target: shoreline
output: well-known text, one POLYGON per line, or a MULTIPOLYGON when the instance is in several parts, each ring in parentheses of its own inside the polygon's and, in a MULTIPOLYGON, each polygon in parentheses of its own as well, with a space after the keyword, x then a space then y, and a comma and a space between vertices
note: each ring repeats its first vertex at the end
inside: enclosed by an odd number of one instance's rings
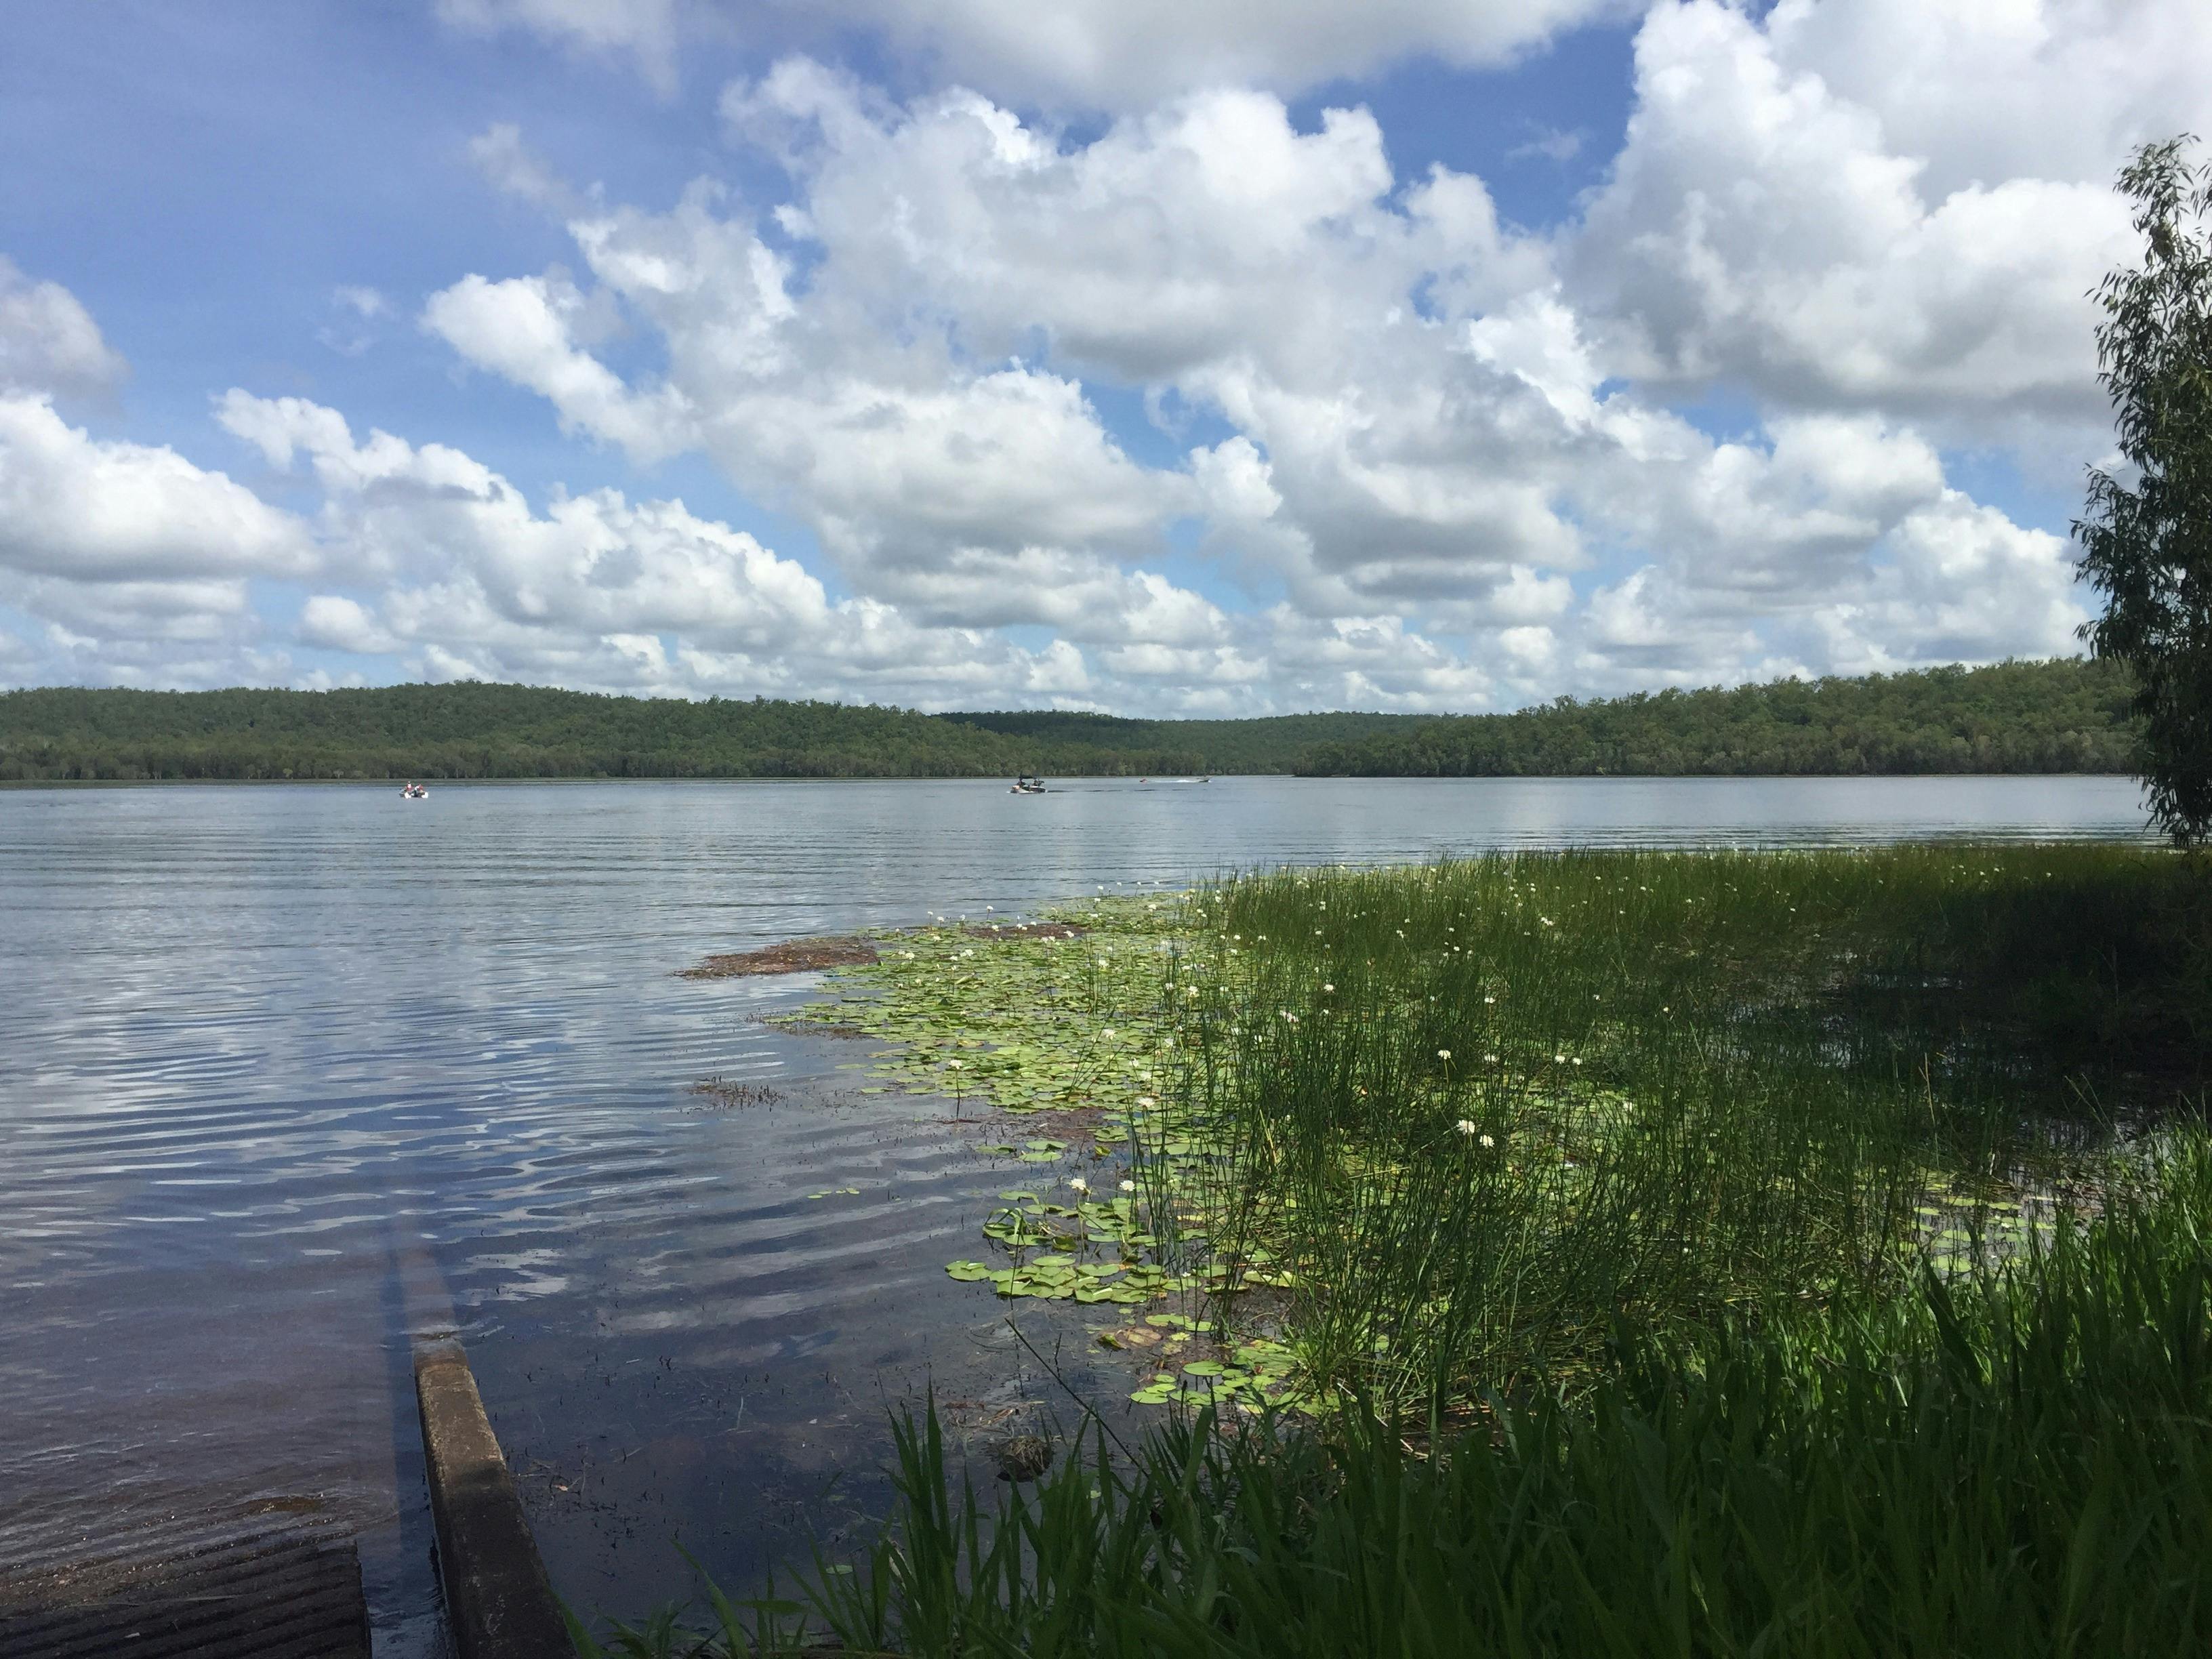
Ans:
MULTIPOLYGON (((1806 773, 1797 772, 1680 773, 1527 773, 1464 775, 1401 774, 1355 775, 1217 770, 1206 775, 1214 782, 1239 779, 1277 779, 1308 783, 1420 784, 1437 785, 1512 782, 1576 782, 1598 784, 1770 781, 1857 783, 1897 781, 2127 779, 2137 775, 2126 771, 1806 773)), ((411 780, 438 788, 560 784, 830 784, 961 782, 1003 786, 1012 774, 956 774, 654 775, 569 775, 452 778, 412 774, 411 780)), ((410 774, 385 777, 337 778, 0 779, 0 790, 198 787, 392 787, 410 781, 410 774)), ((1185 781, 1182 775, 1052 774, 1046 793, 1060 783, 1153 785, 1185 781)))

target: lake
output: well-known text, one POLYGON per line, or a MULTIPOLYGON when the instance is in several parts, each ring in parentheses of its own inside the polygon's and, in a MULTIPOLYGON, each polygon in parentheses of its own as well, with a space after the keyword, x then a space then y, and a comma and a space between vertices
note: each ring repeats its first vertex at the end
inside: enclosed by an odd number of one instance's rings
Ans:
POLYGON ((380 1656, 440 1653, 409 1357, 410 1328, 458 1327, 558 1588, 579 1607, 635 1611, 688 1584, 673 1537, 746 1594, 766 1563, 880 1512, 885 1411, 930 1383, 974 1427, 1066 1401, 1039 1358, 1106 1400, 1127 1394, 1064 1304, 1025 1307, 1025 1348, 988 1289, 945 1278, 1009 1177, 939 1100, 857 1092, 858 1049, 759 1023, 809 995, 819 976, 696 982, 672 976, 706 954, 801 936, 1010 911, 1276 862, 1389 862, 1512 847, 1850 845, 1912 837, 2133 838, 2143 833, 2138 786, 2116 778, 1080 781, 1017 798, 1000 781, 441 785, 419 804, 384 786, 0 790, 0 1577, 123 1542, 255 1528, 273 1514, 321 1514, 360 1532, 380 1656), (767 1104, 697 1092, 706 1080, 773 1088, 767 1104))

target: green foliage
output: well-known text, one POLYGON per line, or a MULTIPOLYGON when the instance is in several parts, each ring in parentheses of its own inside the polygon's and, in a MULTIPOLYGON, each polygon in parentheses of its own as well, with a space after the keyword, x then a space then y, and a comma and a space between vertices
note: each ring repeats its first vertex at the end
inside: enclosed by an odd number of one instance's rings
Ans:
POLYGON ((0 693, 0 781, 599 777, 785 777, 1089 775, 1257 773, 1447 775, 1696 773, 2128 772, 2139 765, 2125 673, 2117 664, 2063 661, 1623 698, 1481 717, 1319 714, 1245 720, 1145 721, 1063 713, 924 714, 895 708, 815 702, 628 698, 480 682, 314 692, 244 690, 192 693, 50 688, 0 693))
POLYGON ((475 682, 314 692, 245 689, 193 693, 51 688, 0 693, 0 780, 312 779, 381 778, 1006 776, 1290 770, 1297 756, 1319 738, 1364 735, 1393 717, 1326 714, 1244 721, 1124 722, 1085 716, 933 716, 894 708, 818 702, 631 698, 475 682))
MULTIPOLYGON (((2021 1255, 1917 1276, 1902 1294, 1847 1294, 1811 1310, 1775 1305, 1724 1317, 1702 1333, 1616 1325, 1597 1388, 1493 1403, 1480 1424, 1446 1437, 1352 1407, 1317 1425, 1197 1414, 1158 1426, 1123 1455, 1094 1421, 1042 1483, 987 1499, 960 1475, 933 1412, 897 1424, 896 1510, 858 1571, 819 1561, 805 1600, 846 1650, 938 1659, 990 1653, 1050 1659, 1388 1654, 1414 1659, 1485 1654, 1623 1656, 2160 1654, 2204 1651, 2212 1637, 2203 1541, 2212 1526, 2212 1147, 2197 1130, 2179 1135, 2091 1216, 2071 1214, 2021 1255)), ((719 1634, 696 1650, 670 1630, 637 1654, 796 1652, 790 1616, 733 1632, 718 1595, 719 1634)))
MULTIPOLYGON (((1151 1266, 1141 1308, 1077 1313, 1138 1366, 1136 1401, 1169 1407, 1126 1446, 1095 1417, 1040 1484, 979 1496, 931 1413, 897 1424, 896 1507, 861 1562, 818 1561, 802 1599, 847 1650, 941 1656, 2009 1654, 2201 1651, 2212 1636, 2212 1141, 2195 1115, 2154 1113, 2202 1089, 2203 1010, 2212 1006, 2212 884, 2197 862, 2152 847, 1931 845, 1789 854, 1611 852, 1488 858, 1417 869, 1289 871, 1206 884, 1181 899, 1090 900, 1061 914, 1082 935, 940 927, 840 976, 860 983, 819 1017, 896 1038, 887 1075, 1056 1118, 1057 1139, 1000 1140, 986 1152, 1079 1160, 1091 1187, 1132 1171, 1129 1200, 1061 1205, 1011 1190, 985 1234, 1008 1264, 955 1262, 956 1280, 1078 1302, 1151 1266)), ((709 1655, 795 1649, 793 1601, 758 1623, 710 1638, 709 1655)), ((690 1652, 668 1619, 635 1652, 690 1652)))
POLYGON ((1656 693, 1586 703, 1570 698, 1515 714, 1450 718, 1352 743, 1323 743, 1298 768, 1306 775, 1854 775, 1966 773, 2132 773, 2142 765, 2129 712, 2131 685, 2120 664, 2063 659, 1866 677, 1778 681, 1766 685, 1656 693))
POLYGON ((1353 1396, 1452 1413, 1486 1391, 1589 1374, 1613 1317, 1699 1325, 1741 1305, 1900 1280, 1919 1253, 2019 1238, 2037 1224, 2051 1181, 2085 1178, 2083 1099, 2136 1100, 2148 1070, 2191 1081, 2212 998, 2212 888, 2192 865, 2155 848, 1951 846, 1785 854, 1601 852, 1479 859, 1410 870, 1281 872, 1149 899, 1091 900, 1061 911, 1057 929, 935 927, 900 936, 795 1019, 890 1041, 871 1064, 883 1080, 1023 1113, 1073 1114, 1060 1139, 988 1138, 984 1154, 1052 1167, 1036 1191, 1008 1191, 981 1231, 1000 1260, 959 1259, 949 1273, 1007 1297, 1149 1305, 1210 1315, 1211 1342, 1103 1327, 1100 1339, 1152 1364, 1133 1397, 1304 1405, 1353 1396))
POLYGON ((2211 1157, 2192 1139, 2099 1221, 2059 1230, 2046 1249, 1953 1278, 1925 1273, 1908 1296, 1849 1298, 1813 1315, 1729 1318, 1704 1335, 1660 1335, 1626 1324, 1610 1343, 1605 1382, 1582 1399, 1499 1402, 1485 1423, 1427 1458, 1409 1454, 1399 1429, 1351 1410, 1317 1433, 1271 1422, 1224 1429, 1203 1419, 1153 1434, 1129 1464, 1095 1441, 1036 1492, 984 1507, 951 1484, 927 1425, 903 1437, 900 1516, 871 1565, 888 1607, 835 1579, 822 1606, 852 1645, 933 1656, 991 1650, 1042 1655, 2149 1653, 2201 1650, 2212 1632, 2200 1539, 2212 1516, 2211 1157))
POLYGON ((1310 714, 1250 720, 1139 720, 1078 712, 951 713, 938 718, 1043 744, 1072 759, 1085 750, 1152 759, 1141 772, 1286 773, 1293 769, 1316 744, 1354 742, 1378 735, 1408 732, 1438 718, 1426 715, 1350 713, 1310 714))
POLYGON ((2081 630, 2098 656, 2124 662, 2134 674, 2148 758, 2145 773, 2154 817, 2181 844, 2201 842, 2212 830, 2212 165, 2196 166, 2187 158, 2193 140, 2178 138, 2140 148, 2120 175, 2119 188, 2135 204, 2134 226, 2148 245, 2144 264, 2111 272, 2098 291, 2106 318, 2097 329, 2100 378, 2112 398, 2118 450, 2134 475, 2131 484, 2100 469, 2091 469, 2085 515, 2074 527, 2086 550, 2081 568, 2106 599, 2105 612, 2081 630))

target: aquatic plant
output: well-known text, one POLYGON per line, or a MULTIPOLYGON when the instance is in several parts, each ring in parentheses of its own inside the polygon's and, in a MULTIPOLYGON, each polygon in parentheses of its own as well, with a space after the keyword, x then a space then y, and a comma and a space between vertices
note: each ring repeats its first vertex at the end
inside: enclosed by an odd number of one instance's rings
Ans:
POLYGON ((1491 1398, 1472 1427, 1437 1437, 1363 1401, 1318 1417, 1176 1415, 1126 1449, 1095 1419, 1041 1482, 985 1496, 961 1474, 933 1412, 897 1423, 896 1510, 863 1561, 819 1561, 799 1598, 772 1603, 768 1626, 743 1624, 718 1596, 723 1632, 700 1648, 684 1646, 672 1614, 625 1654, 797 1652, 801 1610, 851 1652, 1090 1656, 1614 1654, 2172 1653, 2203 1650, 2212 1630, 2203 1541, 2212 1522, 2212 1139, 2183 1131, 2105 1190, 2095 1214, 2063 1206, 2015 1253, 1921 1267, 1901 1287, 1852 1285, 1825 1300, 1732 1309, 1705 1328, 1617 1320, 1605 1337, 1597 1380, 1491 1398))
POLYGON ((1612 1321, 1705 1325, 1741 1307, 1904 1283, 1923 1248, 1953 1255, 2014 1249, 2048 1200, 2103 1181, 2099 1066, 2175 1047, 2204 974, 2189 945, 2190 872, 2146 848, 1948 846, 1792 854, 1601 853, 1485 858, 1413 869, 1287 871, 1203 884, 1179 896, 1086 900, 1036 927, 945 925, 886 941, 879 962, 836 975, 834 995, 799 1018, 890 1040, 873 1087, 946 1088, 1011 1113, 1050 1113, 1054 1134, 987 1142, 987 1154, 1057 1168, 1053 1188, 1010 1189, 983 1230, 1001 1261, 960 1260, 949 1271, 1006 1295, 1139 1307, 1208 1326, 1171 1346, 1147 1317, 1096 1328, 1100 1341, 1158 1364, 1135 1383, 1139 1401, 1318 1406, 1350 1395, 1450 1418, 1522 1378, 1596 1376, 1612 1321))

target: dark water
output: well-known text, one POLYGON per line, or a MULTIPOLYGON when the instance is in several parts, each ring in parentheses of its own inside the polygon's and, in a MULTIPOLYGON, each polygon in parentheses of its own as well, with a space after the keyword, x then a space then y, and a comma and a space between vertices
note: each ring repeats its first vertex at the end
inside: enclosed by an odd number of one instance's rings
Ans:
MULTIPOLYGON (((1513 845, 1856 842, 1913 836, 2124 837, 2142 832, 2136 787, 2110 780, 1287 781, 1073 785, 1039 799, 978 783, 659 784, 443 787, 417 805, 382 787, 0 791, 0 1577, 167 1527, 249 1527, 270 1513, 325 1513, 362 1533, 380 1656, 439 1652, 408 1357, 410 1328, 459 1328, 560 1589, 579 1606, 634 1610, 688 1585, 669 1540, 677 1535, 734 1589, 812 1534, 835 1537, 880 1504, 884 1409, 930 1381, 978 1427, 1055 1393, 984 1288, 946 1279, 1007 1174, 966 1149, 980 1132, 944 1123, 945 1102, 856 1094, 858 1051, 756 1023, 805 996, 816 978, 706 982, 671 977, 702 955, 799 934, 904 924, 1278 861, 1390 860, 1513 845), (691 1087, 706 1078, 774 1085, 781 1103, 725 1108, 691 1087)), ((1082 1328, 1067 1323, 1069 1382, 1126 1391, 1077 1356, 1082 1328)), ((1055 1308, 1032 1331, 1048 1352, 1055 1308)))

